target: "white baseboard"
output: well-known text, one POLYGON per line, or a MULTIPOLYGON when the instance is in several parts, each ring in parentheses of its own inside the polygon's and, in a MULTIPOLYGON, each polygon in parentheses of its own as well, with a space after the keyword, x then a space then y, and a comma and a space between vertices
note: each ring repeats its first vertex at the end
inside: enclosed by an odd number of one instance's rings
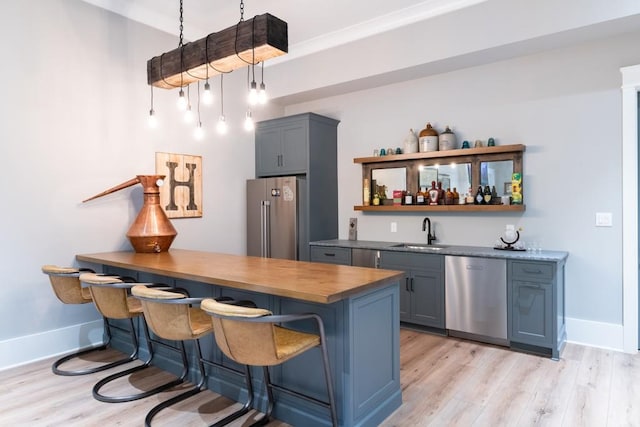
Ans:
POLYGON ((574 318, 566 318, 567 342, 618 351, 624 351, 623 338, 623 324, 618 324, 606 323, 574 318))
POLYGON ((40 333, 0 341, 0 371, 44 359, 78 350, 79 349, 101 344, 103 340, 103 319, 40 333))

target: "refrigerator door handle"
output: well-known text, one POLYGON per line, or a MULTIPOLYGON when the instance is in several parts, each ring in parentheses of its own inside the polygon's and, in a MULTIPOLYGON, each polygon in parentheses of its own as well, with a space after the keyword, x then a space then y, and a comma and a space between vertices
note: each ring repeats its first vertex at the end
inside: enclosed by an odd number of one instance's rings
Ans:
POLYGON ((271 257, 270 248, 270 201, 264 199, 261 203, 261 219, 260 223, 261 243, 261 256, 269 258, 271 257))

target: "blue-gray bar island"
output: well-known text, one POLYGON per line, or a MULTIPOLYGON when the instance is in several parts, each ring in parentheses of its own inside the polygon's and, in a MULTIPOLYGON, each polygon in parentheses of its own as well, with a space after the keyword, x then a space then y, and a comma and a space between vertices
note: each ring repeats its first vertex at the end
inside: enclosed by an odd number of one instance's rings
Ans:
MULTIPOLYGON (((275 314, 287 314, 315 312, 324 320, 337 404, 338 419, 341 426, 376 426, 401 405, 399 342, 399 282, 403 272, 387 270, 253 257, 175 249, 166 252, 153 254, 123 251, 76 255, 79 262, 101 266, 102 272, 130 276, 141 282, 161 282, 187 289, 193 297, 214 297, 227 296, 237 299, 250 299, 260 307, 269 309, 275 314)), ((314 349, 273 369, 273 381, 286 387, 310 393, 319 399, 326 400, 326 390, 321 369, 321 352, 314 349)), ((273 417, 296 426, 330 425, 330 417, 325 409, 295 397, 279 393, 273 417)), ((208 385, 210 389, 239 402, 246 394, 242 378, 215 368, 210 370, 208 385)), ((217 349, 211 336, 201 340, 206 358, 240 369, 217 349)), ((173 372, 178 370, 172 354, 156 352, 157 366, 173 372)), ((263 411, 266 403, 260 370, 255 370, 255 389, 262 393, 256 401, 257 409, 263 411)), ((116 348, 127 349, 127 344, 116 336, 113 342, 116 348)), ((301 322, 299 330, 313 331, 313 324, 301 322)))

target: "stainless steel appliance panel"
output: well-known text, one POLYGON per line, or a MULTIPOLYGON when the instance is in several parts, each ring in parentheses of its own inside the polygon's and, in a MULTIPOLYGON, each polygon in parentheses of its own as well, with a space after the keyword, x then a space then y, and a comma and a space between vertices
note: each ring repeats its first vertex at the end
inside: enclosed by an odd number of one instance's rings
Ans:
POLYGON ((507 344, 507 301, 506 278, 506 260, 471 257, 445 256, 445 287, 446 329, 478 336, 478 339, 499 344, 507 344))
POLYGON ((374 268, 378 268, 379 264, 379 251, 371 249, 353 248, 351 250, 351 265, 356 266, 374 268))
POLYGON ((298 210, 297 177, 275 177, 247 181, 247 255, 287 259, 297 259, 298 210))

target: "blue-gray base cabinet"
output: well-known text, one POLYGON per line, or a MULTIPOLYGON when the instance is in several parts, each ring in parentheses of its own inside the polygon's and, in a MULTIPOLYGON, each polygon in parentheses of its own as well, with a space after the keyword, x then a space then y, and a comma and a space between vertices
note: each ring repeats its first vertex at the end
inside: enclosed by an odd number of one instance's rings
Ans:
MULTIPOLYGON (((130 276, 141 282, 158 282, 187 289, 192 297, 212 297, 227 296, 237 299, 248 299, 277 314, 315 312, 322 317, 325 327, 340 426, 377 426, 402 404, 400 385, 398 283, 367 291, 331 304, 321 304, 167 277, 105 265, 102 270, 106 273, 130 276)), ((273 382, 306 393, 323 400, 327 399, 319 349, 315 349, 272 369, 273 382)), ((276 392, 276 405, 272 416, 293 426, 331 426, 329 414, 326 409, 287 394, 276 392)), ((215 367, 208 367, 208 388, 237 401, 244 401, 247 392, 242 377, 215 367)), ((238 370, 243 369, 224 356, 215 344, 213 335, 201 339, 204 357, 238 370)), ((179 355, 158 347, 153 364, 175 374, 179 373, 179 355)), ((261 369, 251 369, 257 397, 254 407, 263 412, 267 409, 261 369)), ((131 346, 122 333, 114 331, 113 347, 128 352, 131 346)), ((195 356, 192 345, 186 343, 191 362, 190 381, 196 379, 195 356)), ((312 322, 286 325, 304 331, 316 331, 312 322)), ((142 357, 149 357, 141 334, 142 357)))
POLYGON ((509 260, 507 265, 508 295, 508 338, 512 348, 548 355, 557 360, 566 340, 564 280, 564 262, 522 261, 509 260))
POLYGON ((405 271, 405 275, 400 284, 400 321, 441 329, 445 329, 445 298, 444 275, 444 257, 440 255, 390 251, 380 251, 380 268, 405 271))

